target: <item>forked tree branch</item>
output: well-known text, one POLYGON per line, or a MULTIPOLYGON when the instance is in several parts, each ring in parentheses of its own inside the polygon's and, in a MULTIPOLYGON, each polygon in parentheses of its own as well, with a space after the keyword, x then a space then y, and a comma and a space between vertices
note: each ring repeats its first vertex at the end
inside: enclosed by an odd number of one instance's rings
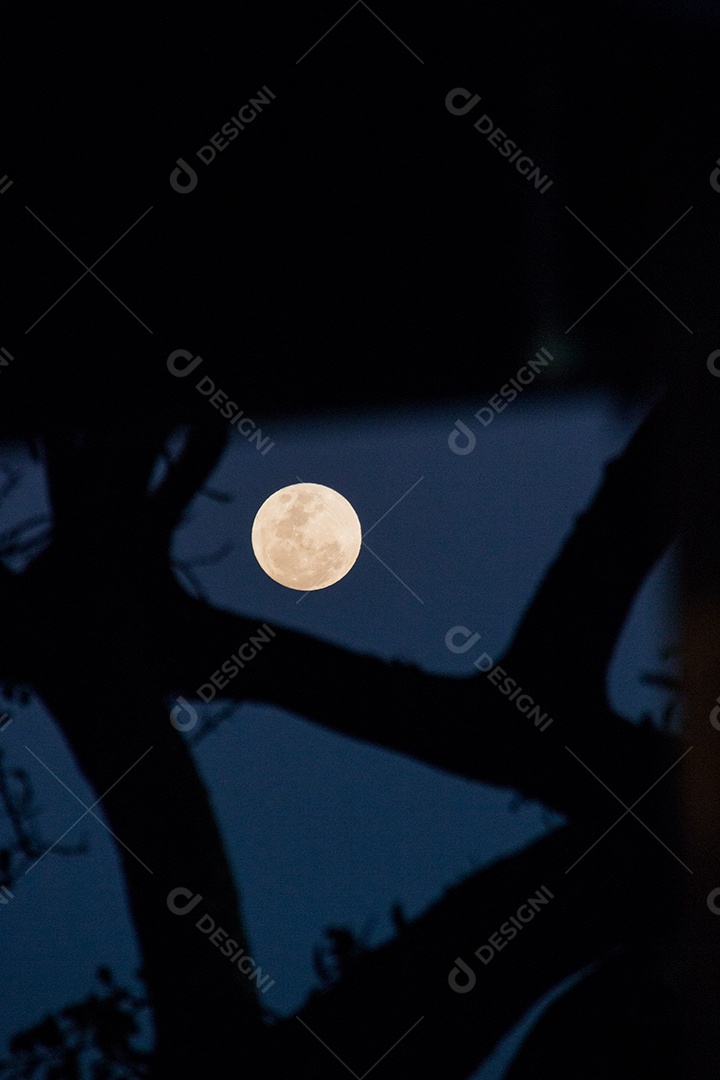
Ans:
POLYGON ((363 656, 297 632, 275 626, 273 639, 223 687, 221 666, 257 630, 258 623, 189 599, 177 607, 172 669, 165 672, 169 690, 189 698, 218 671, 219 696, 236 701, 249 700, 276 705, 340 733, 401 753, 464 777, 511 788, 577 819, 593 809, 598 794, 564 748, 568 745, 622 795, 637 797, 646 782, 651 784, 683 751, 679 740, 667 733, 631 724, 614 714, 605 701, 604 682, 609 658, 634 595, 677 531, 678 515, 671 454, 667 445, 668 402, 664 400, 651 411, 620 456, 608 467, 603 484, 553 565, 500 664, 554 722, 541 732, 483 675, 458 679, 433 675, 412 667, 363 656))

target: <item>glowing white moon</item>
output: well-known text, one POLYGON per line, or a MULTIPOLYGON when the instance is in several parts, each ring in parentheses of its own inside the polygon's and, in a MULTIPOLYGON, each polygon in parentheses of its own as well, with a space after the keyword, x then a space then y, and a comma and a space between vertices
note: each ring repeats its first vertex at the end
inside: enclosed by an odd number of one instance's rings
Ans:
POLYGON ((355 563, 361 547, 362 537, 360 522, 351 504, 335 490, 319 484, 299 483, 279 489, 261 505, 254 520, 251 537, 253 550, 262 569, 273 579, 286 587, 302 591, 318 590, 334 584, 346 575, 355 563))

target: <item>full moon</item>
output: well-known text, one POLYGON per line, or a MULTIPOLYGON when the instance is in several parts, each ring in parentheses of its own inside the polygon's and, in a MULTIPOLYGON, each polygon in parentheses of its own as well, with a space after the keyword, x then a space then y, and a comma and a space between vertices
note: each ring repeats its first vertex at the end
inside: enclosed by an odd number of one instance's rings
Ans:
POLYGON ((361 548, 362 536, 359 519, 351 504, 335 490, 319 484, 299 483, 277 490, 261 506, 254 520, 251 539, 254 553, 262 569, 275 581, 287 587, 305 592, 325 588, 337 582, 347 574, 354 564, 361 548))

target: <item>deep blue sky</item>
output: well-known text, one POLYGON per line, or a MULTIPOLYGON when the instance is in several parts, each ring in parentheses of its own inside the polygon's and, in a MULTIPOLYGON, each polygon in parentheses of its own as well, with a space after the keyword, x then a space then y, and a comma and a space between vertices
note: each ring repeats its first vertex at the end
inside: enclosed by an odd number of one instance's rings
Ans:
MULTIPOLYGON (((499 657, 542 574, 600 481, 603 463, 622 447, 641 414, 623 415, 608 401, 586 399, 533 403, 529 392, 483 429, 471 416, 484 401, 356 419, 338 418, 264 426, 276 442, 265 456, 238 436, 213 479, 213 485, 234 493, 230 506, 198 497, 189 522, 177 536, 177 556, 203 555, 231 540, 232 551, 219 565, 197 570, 214 604, 307 631, 368 653, 410 661, 436 673, 468 672, 482 650, 499 657), (368 536, 368 544, 423 604, 366 549, 345 580, 303 598, 270 580, 257 565, 250 546, 250 530, 257 508, 269 494, 299 478, 336 488, 352 502, 366 531, 420 478, 424 478, 368 536), (449 451, 447 437, 458 417, 475 428, 478 439, 474 452, 462 458, 449 451), (462 655, 452 655, 445 646, 445 634, 457 624, 481 634, 477 647, 462 655)), ((198 747, 198 763, 210 788, 242 894, 254 957, 276 982, 263 1001, 280 1012, 295 1010, 315 981, 310 958, 327 925, 344 924, 378 942, 390 933, 388 912, 398 900, 413 917, 467 872, 523 845, 551 825, 532 803, 510 812, 511 793, 468 783, 406 759, 334 736, 293 715, 248 705, 198 747)), ((4 1003, 0 1013, 0 1046, 12 1032, 88 992, 96 966, 106 963, 123 979, 139 965, 111 838, 98 823, 87 817, 66 839, 90 838, 90 854, 75 858, 46 857, 16 885, 11 903, 1 908, 4 1003)), ((81 807, 30 757, 27 744, 87 803, 94 801, 50 718, 35 704, 12 708, 14 721, 1 736, 9 764, 29 768, 41 808, 40 826, 49 844, 80 815, 81 807)), ((658 650, 672 641, 666 600, 667 558, 645 585, 623 635, 612 669, 612 704, 632 717, 661 705, 665 697, 638 682, 638 673, 658 667, 658 650)), ((0 525, 11 525, 44 498, 40 470, 28 463, 24 483, 2 510, 0 525)), ((477 1077, 499 1077, 503 1054, 477 1077)))

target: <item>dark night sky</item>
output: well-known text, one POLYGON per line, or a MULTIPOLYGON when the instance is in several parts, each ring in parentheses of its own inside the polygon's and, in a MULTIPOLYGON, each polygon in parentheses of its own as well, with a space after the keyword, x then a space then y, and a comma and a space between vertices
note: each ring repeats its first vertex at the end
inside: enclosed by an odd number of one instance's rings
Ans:
POLYGON ((469 397, 508 378, 506 358, 554 341, 610 286, 623 269, 603 244, 628 264, 649 250, 637 272, 677 319, 628 276, 568 337, 563 350, 569 384, 620 385, 637 392, 691 350, 710 323, 719 203, 707 180, 716 157, 714 20, 700 18, 701 7, 648 14, 645 6, 515 2, 485 9, 464 0, 412 12, 390 1, 379 13, 389 30, 360 5, 319 41, 346 10, 327 0, 305 9, 270 2, 252 11, 107 7, 101 20, 89 3, 44 12, 41 33, 28 6, 9 10, 6 32, 14 44, 5 62, 10 98, 0 168, 14 182, 1 199, 0 241, 7 252, 4 345, 23 362, 4 384, 0 416, 5 433, 69 420, 88 398, 122 422, 141 398, 158 419, 191 411, 182 383, 168 390, 163 357, 179 346, 199 352, 221 373, 231 395, 261 415, 469 397), (541 195, 472 126, 484 111, 553 178, 553 187, 541 195), (276 98, 210 165, 200 165, 195 152, 265 84, 276 98), (172 191, 168 179, 179 157, 198 165, 199 186, 186 196, 172 191), (444 97, 458 85, 482 96, 475 112, 450 116, 444 97), (88 274, 46 317, 42 315, 83 271, 64 244, 91 265, 132 314, 88 274), (337 378, 339 356, 361 379, 337 378), (661 242, 654 243, 692 205, 694 209, 661 242))

